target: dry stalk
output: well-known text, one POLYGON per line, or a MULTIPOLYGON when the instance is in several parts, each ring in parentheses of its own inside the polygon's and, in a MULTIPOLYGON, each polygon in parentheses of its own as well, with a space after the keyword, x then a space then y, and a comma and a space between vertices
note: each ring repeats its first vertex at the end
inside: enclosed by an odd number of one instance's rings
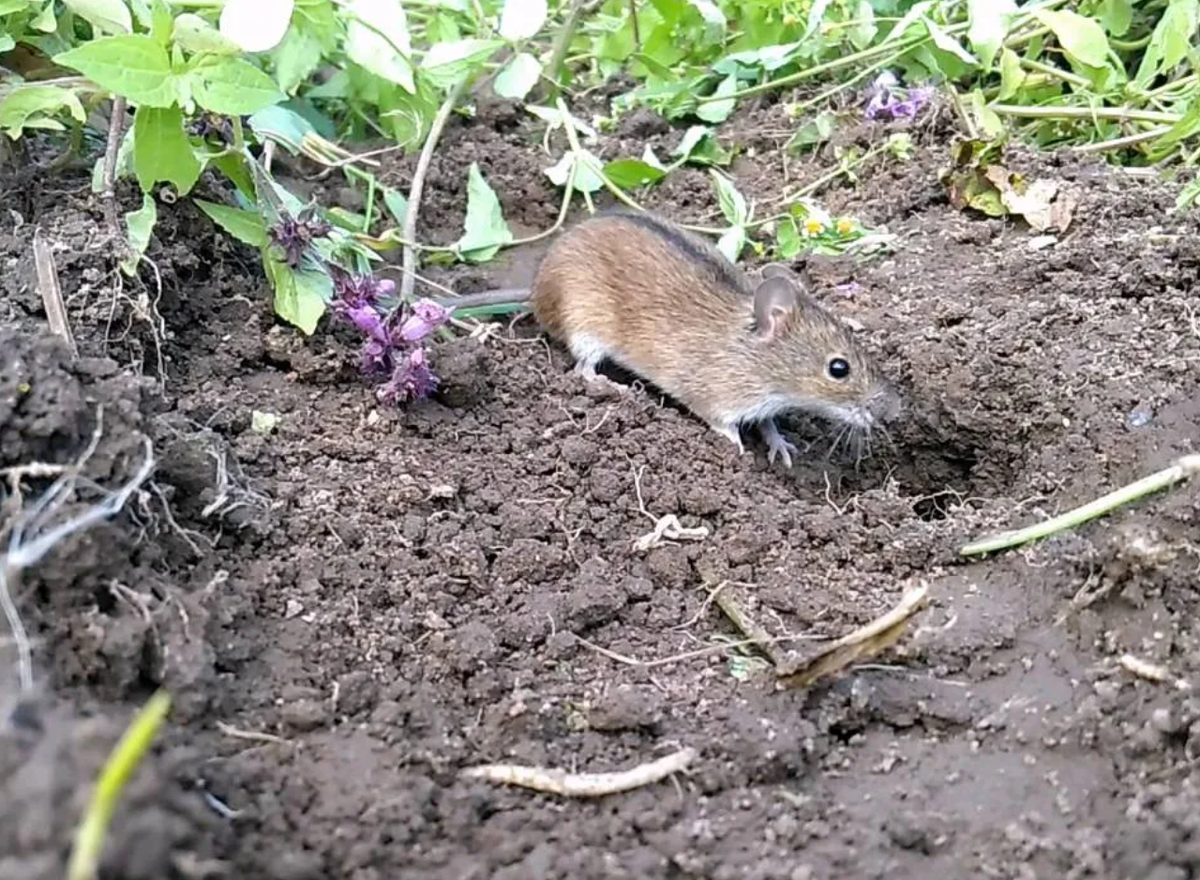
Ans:
POLYGON ((663 758, 626 770, 607 773, 569 773, 560 769, 497 764, 468 768, 461 773, 464 778, 484 780, 500 784, 516 786, 567 797, 593 798, 630 791, 653 784, 685 769, 696 757, 696 749, 685 748, 663 758))

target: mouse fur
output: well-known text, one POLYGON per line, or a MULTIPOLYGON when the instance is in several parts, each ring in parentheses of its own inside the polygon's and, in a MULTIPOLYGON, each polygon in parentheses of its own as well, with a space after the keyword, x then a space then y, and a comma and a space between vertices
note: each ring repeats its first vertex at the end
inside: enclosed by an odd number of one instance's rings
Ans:
POLYGON ((618 212, 595 215, 564 232, 545 253, 529 290, 511 289, 439 300, 446 307, 527 302, 542 328, 572 351, 579 374, 595 381, 597 366, 607 358, 672 396, 744 452, 740 429, 757 424, 769 448, 769 461, 778 457, 790 468, 796 447, 781 435, 775 420, 786 411, 801 410, 826 417, 860 439, 897 414, 900 401, 890 382, 846 326, 812 297, 806 278, 777 263, 767 267, 756 280, 727 259, 713 244, 662 218, 650 214, 618 212))

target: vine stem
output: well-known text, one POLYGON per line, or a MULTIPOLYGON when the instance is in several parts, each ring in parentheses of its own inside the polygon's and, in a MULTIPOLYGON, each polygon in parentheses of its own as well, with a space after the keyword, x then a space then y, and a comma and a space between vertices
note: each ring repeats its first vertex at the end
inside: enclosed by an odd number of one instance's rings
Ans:
POLYGON ((426 177, 436 146, 452 112, 467 88, 468 79, 464 78, 451 91, 441 105, 433 121, 419 157, 410 188, 403 229, 403 237, 406 242, 402 252, 402 276, 400 284, 400 302, 409 302, 413 295, 416 277, 416 249, 410 244, 416 240, 416 229, 420 205, 426 177))

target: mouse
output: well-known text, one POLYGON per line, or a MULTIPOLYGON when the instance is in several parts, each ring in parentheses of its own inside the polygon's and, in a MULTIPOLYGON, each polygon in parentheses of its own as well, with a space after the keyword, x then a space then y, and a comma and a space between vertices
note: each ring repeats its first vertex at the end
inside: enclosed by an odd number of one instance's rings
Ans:
POLYGON ((859 443, 899 414, 901 402, 896 388, 846 325, 814 298, 809 276, 780 263, 767 264, 755 278, 729 259, 711 242, 655 214, 614 211, 589 217, 560 234, 544 254, 529 288, 506 288, 433 299, 446 309, 527 303, 540 327, 573 354, 576 371, 588 382, 604 379, 595 370, 606 358, 674 398, 745 455, 742 428, 756 425, 768 449, 769 464, 778 459, 790 470, 799 448, 783 436, 775 419, 789 411, 800 411, 828 418, 859 443))

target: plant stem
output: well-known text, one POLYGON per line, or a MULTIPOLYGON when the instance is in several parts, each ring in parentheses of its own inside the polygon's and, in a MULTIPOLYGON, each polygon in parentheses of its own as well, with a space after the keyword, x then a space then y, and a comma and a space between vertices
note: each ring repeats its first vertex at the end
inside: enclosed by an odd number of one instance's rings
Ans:
POLYGON ((550 58, 544 72, 548 86, 544 94, 545 99, 557 99, 561 86, 561 76, 566 54, 572 41, 585 5, 585 0, 573 0, 567 15, 555 38, 550 58))
POLYGON ((114 97, 112 105, 102 173, 102 200, 106 223, 114 240, 123 240, 117 213, 115 188, 116 166, 124 131, 124 120, 126 109, 126 99, 119 95, 114 97))
POLYGON ((1029 106, 1002 104, 992 104, 988 108, 1000 115, 1034 119, 1088 119, 1135 122, 1145 122, 1159 124, 1176 124, 1182 117, 1178 114, 1142 110, 1126 107, 1104 108, 1029 106))
POLYGON ((794 85, 807 79, 855 65, 895 51, 903 53, 931 39, 927 37, 908 39, 898 44, 890 42, 810 67, 789 75, 725 95, 713 94, 698 98, 696 104, 700 105, 717 101, 734 100, 767 92, 783 87, 794 85))
POLYGON ((167 692, 158 690, 139 711, 106 760, 75 838, 67 871, 67 880, 96 880, 108 826, 122 790, 140 763, 170 708, 171 698, 167 692))
POLYGON ((1011 548, 1072 528, 1109 513, 1121 506, 1137 500, 1187 479, 1200 472, 1200 455, 1193 454, 1181 457, 1171 466, 1073 510, 1027 528, 998 534, 969 544, 960 549, 960 555, 967 556, 984 554, 1011 548))
MULTIPOLYGON (((444 100, 431 124, 430 130, 420 153, 410 188, 403 230, 403 238, 407 243, 415 240, 418 215, 426 176, 438 141, 451 113, 466 89, 469 78, 464 78, 452 90, 444 100)), ((415 286, 416 252, 411 244, 405 244, 402 253, 402 275, 400 285, 400 302, 405 303, 411 301, 415 286)))
POLYGON ((1027 69, 1046 74, 1068 82, 1080 88, 1087 89, 1092 85, 1086 78, 1045 63, 1029 59, 1021 58, 1019 64, 1027 69))
POLYGON ((1074 153, 1093 153, 1119 149, 1147 141, 1154 140, 1168 132, 1171 127, 1164 125, 1126 136, 1108 140, 1075 146, 1071 148, 1074 153))

